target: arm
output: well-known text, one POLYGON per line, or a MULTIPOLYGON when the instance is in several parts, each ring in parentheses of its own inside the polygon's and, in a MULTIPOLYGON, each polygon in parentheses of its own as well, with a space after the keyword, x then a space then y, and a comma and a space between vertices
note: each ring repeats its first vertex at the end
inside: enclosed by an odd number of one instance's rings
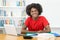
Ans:
POLYGON ((41 30, 37 32, 39 33, 46 33, 51 32, 50 26, 48 25, 47 25, 44 30, 41 30))
POLYGON ((28 32, 36 33, 38 31, 30 31, 26 30, 27 28, 25 24, 24 23, 22 30, 22 32, 20 33, 24 34, 28 32))

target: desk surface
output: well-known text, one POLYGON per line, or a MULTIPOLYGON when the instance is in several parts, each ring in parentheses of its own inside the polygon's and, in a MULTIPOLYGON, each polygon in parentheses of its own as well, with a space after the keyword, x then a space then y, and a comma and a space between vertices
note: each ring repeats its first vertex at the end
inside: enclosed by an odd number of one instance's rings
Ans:
MULTIPOLYGON (((10 35, 0 34, 0 40, 24 40, 23 37, 24 36, 14 36, 10 35)), ((60 40, 60 37, 56 37, 56 40, 60 40)), ((37 40, 37 38, 33 38, 32 40, 37 40)), ((26 39, 29 40, 31 39, 26 39)))

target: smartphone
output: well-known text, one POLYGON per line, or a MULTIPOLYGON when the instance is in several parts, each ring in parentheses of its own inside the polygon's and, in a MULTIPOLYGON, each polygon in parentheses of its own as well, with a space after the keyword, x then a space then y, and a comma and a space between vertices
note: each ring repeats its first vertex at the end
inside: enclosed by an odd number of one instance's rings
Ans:
POLYGON ((34 37, 28 36, 23 36, 24 39, 32 39, 34 37))

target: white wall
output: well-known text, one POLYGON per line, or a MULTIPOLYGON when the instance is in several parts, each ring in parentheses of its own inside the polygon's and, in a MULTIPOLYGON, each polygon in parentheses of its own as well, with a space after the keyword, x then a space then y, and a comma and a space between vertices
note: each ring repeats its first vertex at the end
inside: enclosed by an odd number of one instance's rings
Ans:
POLYGON ((31 3, 40 3, 41 4, 43 8, 43 12, 42 15, 44 15, 47 19, 49 22, 51 27, 60 27, 60 14, 59 16, 60 12, 60 0, 30 0, 28 1, 26 0, 26 5, 30 4, 31 3))

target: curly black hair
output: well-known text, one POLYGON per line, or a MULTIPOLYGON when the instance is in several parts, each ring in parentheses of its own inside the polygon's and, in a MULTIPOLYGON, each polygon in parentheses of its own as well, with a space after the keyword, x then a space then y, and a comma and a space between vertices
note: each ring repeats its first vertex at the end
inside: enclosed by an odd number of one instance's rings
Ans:
POLYGON ((27 15, 32 16, 30 14, 31 8, 36 8, 38 11, 40 16, 42 12, 42 6, 40 4, 36 3, 31 3, 33 4, 29 4, 26 8, 26 11, 27 15))

